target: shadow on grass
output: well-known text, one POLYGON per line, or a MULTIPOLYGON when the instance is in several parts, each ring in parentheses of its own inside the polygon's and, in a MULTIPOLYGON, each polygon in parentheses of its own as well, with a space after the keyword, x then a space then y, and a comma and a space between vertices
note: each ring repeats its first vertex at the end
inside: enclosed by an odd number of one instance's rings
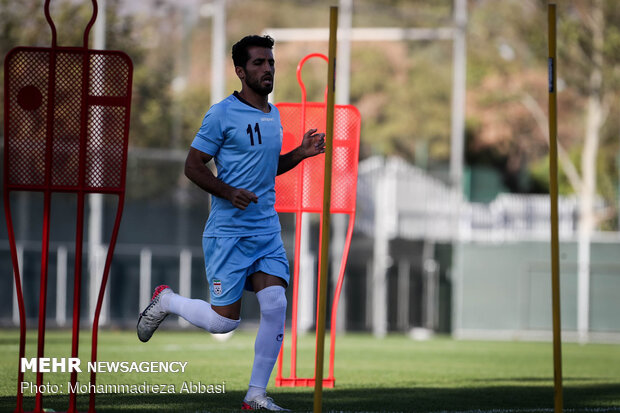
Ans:
MULTIPOLYGON (((476 379, 469 379, 469 381, 477 383, 501 383, 505 385, 508 383, 525 383, 544 383, 548 384, 553 382, 553 378, 549 377, 495 377, 497 378, 489 377, 476 379)), ((578 382, 582 383, 589 382, 599 382, 609 381, 608 377, 563 377, 562 380, 565 385, 570 382, 578 382)))
MULTIPOLYGON (((401 388, 325 389, 323 396, 323 411, 369 412, 373 411, 416 412, 517 409, 522 411, 542 409, 553 410, 553 388, 537 386, 494 386, 470 388, 401 388)), ((245 392, 232 391, 224 394, 108 394, 97 394, 97 412, 225 412, 238 411, 245 392)), ((620 411, 620 386, 616 384, 603 385, 564 386, 564 408, 575 412, 598 408, 606 412, 620 411)), ((276 390, 273 394, 278 404, 299 411, 313 411, 313 394, 311 389, 300 390, 286 389, 280 392, 276 390)), ((59 411, 67 411, 68 395, 44 396, 44 406, 59 411)), ((12 412, 15 406, 15 397, 0 397, 0 412, 12 412)), ((80 411, 87 411, 88 395, 80 395, 78 399, 78 407, 80 411)), ((26 397, 24 406, 28 412, 34 408, 34 397, 26 397)))

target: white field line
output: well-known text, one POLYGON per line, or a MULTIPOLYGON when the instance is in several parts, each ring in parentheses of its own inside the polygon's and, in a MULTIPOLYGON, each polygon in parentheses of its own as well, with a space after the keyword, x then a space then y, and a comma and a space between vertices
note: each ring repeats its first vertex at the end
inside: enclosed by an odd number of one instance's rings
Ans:
MULTIPOLYGON (((554 408, 523 408, 521 409, 490 409, 484 410, 480 409, 464 410, 461 411, 457 410, 443 410, 431 412, 429 413, 554 413, 554 408)), ((620 406, 611 406, 613 407, 591 408, 563 409, 563 413, 599 413, 620 412, 620 406)), ((368 411, 330 410, 325 413, 386 413, 389 411, 368 411)), ((211 413, 208 411, 197 411, 194 413, 211 413)), ((388 413, 404 413, 406 412, 390 411, 388 413)), ((310 411, 302 413, 311 413, 310 411)), ((299 413, 300 411, 294 411, 299 413)))
MULTIPOLYGON (((523 408, 521 409, 491 409, 483 410, 481 409, 465 410, 460 411, 456 410, 443 410, 431 412, 429 413, 554 413, 554 408, 523 408)), ((589 413, 599 413, 620 412, 620 406, 616 406, 614 407, 590 408, 567 409, 563 409, 563 413, 582 413, 580 412, 589 413)), ((386 412, 366 411, 335 411, 331 410, 326 413, 384 413, 386 412)), ((391 412, 395 413, 399 412, 391 412)))
MULTIPOLYGON (((525 408, 521 409, 495 409, 483 410, 479 409, 459 411, 447 411, 449 410, 430 412, 433 413, 524 413, 528 412, 535 413, 553 413, 555 409, 551 408, 533 408, 531 409, 525 408)), ((566 409, 562 409, 564 413, 576 412, 595 413, 620 412, 620 406, 615 407, 591 408, 566 409)))

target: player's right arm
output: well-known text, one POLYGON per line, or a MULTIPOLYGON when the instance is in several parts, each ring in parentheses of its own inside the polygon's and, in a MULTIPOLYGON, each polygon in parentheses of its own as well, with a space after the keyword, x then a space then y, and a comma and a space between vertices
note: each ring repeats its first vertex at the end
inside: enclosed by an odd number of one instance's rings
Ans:
POLYGON ((203 152, 191 147, 186 159, 184 172, 189 179, 202 189, 213 195, 230 201, 233 206, 240 209, 245 210, 250 202, 257 203, 258 199, 255 194, 245 189, 233 187, 225 183, 216 177, 211 170, 207 167, 207 163, 212 159, 212 155, 203 152))

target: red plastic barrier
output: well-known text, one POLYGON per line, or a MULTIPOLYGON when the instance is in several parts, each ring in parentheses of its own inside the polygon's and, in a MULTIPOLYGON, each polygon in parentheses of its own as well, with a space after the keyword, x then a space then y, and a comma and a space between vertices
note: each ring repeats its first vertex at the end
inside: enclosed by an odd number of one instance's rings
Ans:
MULTIPOLYGON (((334 368, 335 346, 336 333, 335 329, 338 306, 354 226, 361 118, 358 110, 353 105, 336 105, 334 116, 333 159, 331 206, 331 213, 347 214, 349 218, 348 226, 338 279, 332 303, 330 338, 329 376, 323 380, 324 387, 335 387, 334 368)), ((323 214, 323 189, 325 162, 324 155, 307 159, 294 169, 276 178, 276 211, 281 212, 296 213, 296 228, 293 279, 291 340, 290 377, 282 377, 284 343, 280 353, 276 378, 276 386, 314 386, 315 378, 297 378, 297 327, 300 244, 302 212, 323 214)), ((301 71, 304 64, 308 59, 317 57, 327 61, 327 56, 320 54, 310 54, 301 60, 297 68, 297 77, 302 93, 302 103, 280 103, 276 105, 280 112, 284 132, 282 153, 286 153, 298 146, 304 133, 310 128, 318 128, 318 132, 326 132, 326 103, 306 102, 306 90, 301 77, 301 71)), ((321 226, 320 237, 324 233, 321 226)))
MULTIPOLYGON (((45 0, 45 15, 52 32, 52 48, 36 47, 18 47, 11 50, 5 58, 4 137, 4 203, 18 302, 20 325, 19 359, 25 355, 26 321, 23 295, 10 202, 10 193, 14 191, 34 191, 44 193, 44 205, 38 326, 37 358, 44 358, 48 261, 52 192, 77 193, 77 215, 75 247, 75 266, 71 357, 78 357, 82 268, 82 255, 85 197, 89 192, 118 195, 117 213, 110 241, 93 322, 92 345, 92 361, 96 361, 98 325, 105 288, 120 224, 124 201, 133 66, 129 57, 123 52, 88 49, 88 36, 97 15, 97 1, 92 0, 93 14, 84 32, 82 47, 60 47, 56 41, 56 29, 49 13, 49 0, 45 0)), ((18 383, 16 412, 23 412, 23 396, 20 385, 25 375, 18 367, 18 383)), ((35 412, 43 412, 42 393, 36 392, 35 412)), ((76 394, 70 392, 68 412, 76 412, 76 394)), ((94 412, 95 394, 90 394, 89 411, 94 412)), ((43 384, 43 374, 39 371, 36 376, 37 385, 43 384)), ((72 372, 71 383, 75 385, 78 373, 72 372)), ((91 372, 90 383, 95 384, 95 373, 91 372)))

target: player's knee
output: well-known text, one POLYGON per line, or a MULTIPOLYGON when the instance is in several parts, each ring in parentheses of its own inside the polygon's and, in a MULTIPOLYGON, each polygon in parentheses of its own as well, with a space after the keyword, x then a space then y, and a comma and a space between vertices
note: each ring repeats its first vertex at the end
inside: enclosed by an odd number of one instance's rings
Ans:
POLYGON ((207 329, 210 332, 214 334, 221 334, 230 332, 236 329, 239 325, 241 320, 239 319, 235 320, 224 317, 212 311, 211 314, 209 325, 207 329))
POLYGON ((273 287, 268 287, 262 290, 258 293, 261 313, 262 316, 277 315, 281 315, 286 313, 287 301, 284 287, 280 286, 271 286, 273 287))
POLYGON ((240 323, 240 320, 232 320, 228 319, 229 321, 230 322, 213 327, 210 332, 216 334, 222 334, 230 332, 236 329, 240 323))

